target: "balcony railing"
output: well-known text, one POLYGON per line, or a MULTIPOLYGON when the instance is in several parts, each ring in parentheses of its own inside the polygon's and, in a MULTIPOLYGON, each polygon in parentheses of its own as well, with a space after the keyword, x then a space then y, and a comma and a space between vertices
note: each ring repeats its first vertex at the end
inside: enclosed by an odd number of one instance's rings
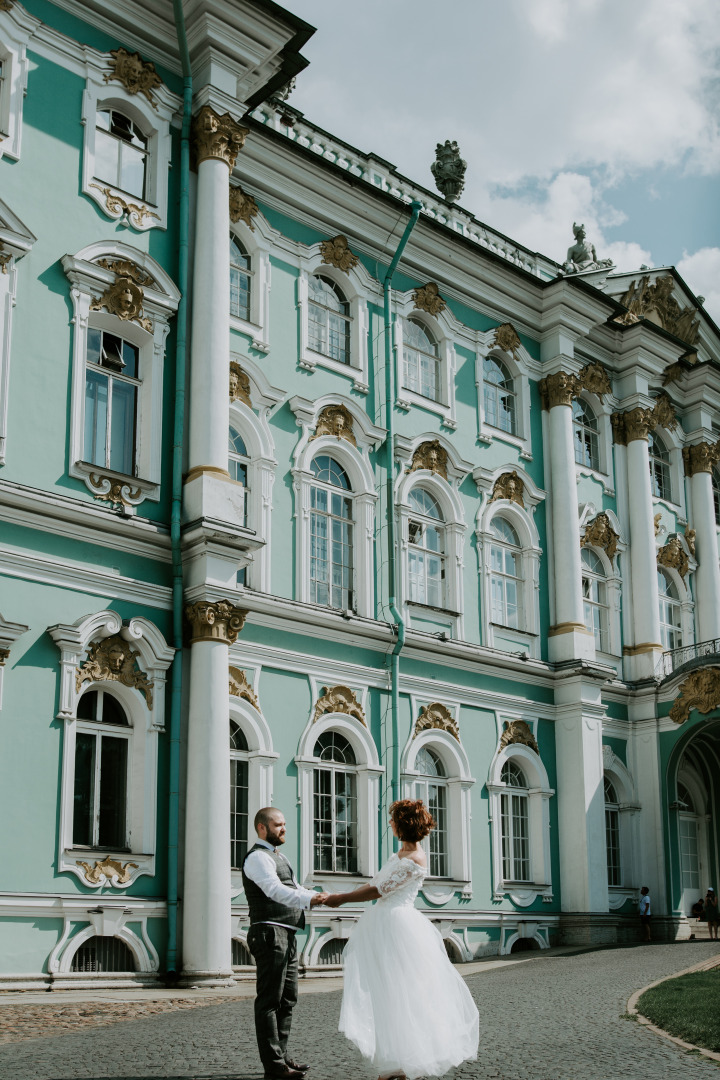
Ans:
POLYGON ((720 655, 720 638, 716 638, 664 652, 656 667, 656 676, 664 679, 682 666, 693 660, 705 657, 720 655))

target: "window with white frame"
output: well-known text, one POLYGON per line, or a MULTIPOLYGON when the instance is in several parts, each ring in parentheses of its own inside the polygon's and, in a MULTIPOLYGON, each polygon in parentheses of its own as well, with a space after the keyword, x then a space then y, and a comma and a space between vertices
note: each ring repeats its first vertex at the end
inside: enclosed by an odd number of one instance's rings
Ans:
POLYGON ((651 431, 648 435, 649 466, 650 472, 652 496, 670 501, 672 496, 670 469, 670 454, 660 436, 651 431))
POLYGON ((249 788, 249 749, 247 739, 240 725, 231 719, 230 724, 230 825, 231 847, 231 869, 240 869, 248 850, 249 788))
POLYGON ((598 420, 588 403, 581 399, 575 399, 572 404, 573 424, 573 437, 575 453, 575 462, 580 465, 595 470, 599 470, 598 420))
POLYGON ((231 479, 243 486, 244 490, 243 515, 242 525, 248 527, 248 507, 249 503, 248 472, 250 460, 244 439, 240 433, 231 425, 229 429, 229 455, 228 468, 231 479))
POLYGON ((148 140, 140 124, 118 109, 98 109, 96 116, 96 178, 124 192, 141 199, 146 198, 146 180, 148 149, 148 140))
POLYGON ((505 364, 500 360, 491 356, 486 356, 483 361, 483 405, 485 422, 490 426, 513 435, 517 434, 516 407, 516 396, 513 379, 505 364))
POLYGON ((439 347, 428 329, 415 319, 402 318, 403 350, 402 387, 432 401, 441 400, 440 357, 439 347))
POLYGON ((515 529, 504 517, 496 516, 492 519, 491 527, 490 564, 491 619, 495 624, 517 629, 521 624, 521 596, 522 576, 521 545, 515 529))
POLYGON ((350 305, 340 287, 333 281, 326 277, 317 274, 309 276, 308 285, 308 347, 312 350, 343 364, 350 364, 350 328, 351 322, 350 305))
POLYGON ((658 569, 657 576, 661 641, 664 650, 668 651, 681 647, 683 643, 682 615, 682 606, 676 584, 663 569, 658 569))
POLYGON ((237 237, 231 232, 230 237, 230 315, 247 322, 251 320, 251 282, 252 272, 250 256, 237 237))
POLYGON ((128 716, 119 701, 105 689, 87 690, 78 702, 74 768, 72 847, 109 848, 115 851, 129 850, 127 805, 129 744, 131 734, 128 716))
POLYGON ((603 652, 609 652, 609 610, 604 566, 598 555, 587 547, 583 547, 581 554, 582 586, 584 621, 586 628, 594 635, 596 650, 603 652))
POLYGON ((448 815, 448 788, 445 768, 440 756, 429 747, 424 745, 418 752, 415 759, 415 770, 419 775, 415 780, 415 798, 424 802, 435 821, 435 827, 421 843, 426 853, 429 876, 444 878, 449 876, 448 815))
POLYGON ((342 734, 333 729, 321 734, 316 742, 313 753, 318 762, 313 772, 314 871, 358 873, 358 809, 356 757, 352 745, 342 734))
POLYGON ((140 350, 138 346, 116 334, 89 326, 87 333, 87 357, 85 391, 85 418, 83 460, 104 469, 131 476, 137 472, 135 455, 138 394, 141 387, 140 350))
POLYGON ((505 881, 516 882, 530 882, 530 851, 527 782, 522 769, 518 764, 511 760, 503 766, 500 779, 508 790, 502 793, 500 798, 503 876, 505 881))
POLYGON ((620 828, 620 819, 619 800, 615 787, 606 775, 604 781, 605 816, 606 857, 608 880, 608 886, 613 887, 622 886, 621 863, 620 828))
POLYGON ((418 603, 440 608, 444 606, 445 550, 445 533, 442 511, 436 499, 422 487, 417 486, 412 488, 409 495, 410 511, 408 526, 408 599, 418 603))
POLYGON ((550 840, 550 800, 555 792, 550 788, 546 769, 538 753, 523 744, 511 743, 497 754, 492 763, 487 783, 492 836, 493 896, 497 899, 509 894, 515 903, 525 907, 539 896, 548 897, 552 895, 552 874, 550 840))
POLYGON ((41 23, 21 6, 6 3, 0 5, 0 158, 5 157, 15 160, 20 158, 24 103, 29 70, 27 47, 33 35, 41 23))
POLYGON ((336 460, 327 454, 318 454, 311 463, 311 471, 315 479, 310 491, 311 506, 310 521, 310 570, 311 602, 343 610, 354 609, 353 573, 353 502, 350 481, 346 472, 336 460))

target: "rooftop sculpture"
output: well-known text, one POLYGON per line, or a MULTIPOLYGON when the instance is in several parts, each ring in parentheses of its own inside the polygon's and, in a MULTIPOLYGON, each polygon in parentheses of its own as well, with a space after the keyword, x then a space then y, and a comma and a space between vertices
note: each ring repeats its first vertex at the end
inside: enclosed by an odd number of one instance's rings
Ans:
POLYGON ((444 144, 438 143, 436 147, 436 160, 432 163, 431 168, 438 189, 449 203, 453 203, 458 199, 464 188, 464 177, 467 167, 467 162, 461 158, 457 142, 446 140, 444 144))
POLYGON ((576 242, 568 249, 566 261, 563 265, 563 273, 568 274, 577 273, 585 271, 610 268, 614 265, 611 259, 598 260, 594 244, 586 239, 586 232, 584 224, 573 223, 573 231, 576 242))

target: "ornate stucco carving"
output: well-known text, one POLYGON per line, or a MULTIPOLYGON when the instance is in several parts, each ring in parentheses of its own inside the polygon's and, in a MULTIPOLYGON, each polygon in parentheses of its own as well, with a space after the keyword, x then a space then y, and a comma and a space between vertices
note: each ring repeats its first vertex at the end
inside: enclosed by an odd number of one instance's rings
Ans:
POLYGON ((530 726, 524 720, 504 721, 503 728, 503 732, 500 739, 500 750, 511 744, 519 744, 526 745, 536 753, 539 753, 538 746, 530 726))
POLYGON ((521 345, 519 336, 511 323, 506 323, 496 327, 493 342, 493 346, 503 351, 511 354, 516 361, 518 360, 518 351, 521 345))
POLYGON ((129 94, 134 95, 138 93, 142 94, 153 107, 157 107, 155 99, 152 91, 163 84, 152 62, 142 60, 139 53, 131 53, 122 47, 109 52, 112 59, 108 62, 111 69, 104 77, 105 84, 114 80, 121 83, 129 94))
POLYGON ((427 469, 447 480, 447 452, 437 440, 424 442, 414 451, 409 472, 419 469, 427 469))
POLYGON ((421 288, 416 289, 413 293, 414 308, 420 310, 424 311, 433 316, 440 314, 446 307, 446 301, 440 296, 438 285, 434 282, 429 282, 421 288))
POLYGON ((145 218, 154 218, 160 221, 160 216, 143 205, 127 201, 112 191, 109 187, 91 182, 90 186, 100 191, 105 197, 106 209, 109 215, 126 219, 132 225, 138 228, 143 228, 145 218))
POLYGON ((226 600, 212 603, 200 601, 185 606, 185 616, 191 627, 191 642, 213 640, 233 644, 244 625, 247 612, 226 600))
POLYGON ((342 271, 347 272, 359 263, 359 258, 350 250, 347 238, 343 234, 339 234, 334 237, 320 243, 321 263, 334 266, 342 271))
POLYGON ((671 534, 665 545, 657 551, 657 565, 675 569, 684 580, 689 568, 689 561, 688 556, 683 547, 680 538, 677 534, 671 534))
POLYGON ((422 730, 435 729, 447 731, 459 742, 460 738, 459 725, 449 709, 441 703, 433 702, 422 708, 416 721, 413 736, 416 737, 422 730))
POLYGON ((143 493, 141 486, 133 490, 131 482, 102 474, 96 473, 90 473, 87 478, 88 485, 92 490, 95 499, 111 503, 113 508, 121 510, 125 507, 135 506, 141 500, 143 493))
POLYGON ((701 714, 707 714, 720 704, 720 668, 714 667, 706 667, 690 673, 680 686, 680 691, 669 713, 670 718, 677 724, 681 724, 688 719, 691 709, 696 708, 701 714))
POLYGON ((690 477, 699 472, 711 473, 713 468, 720 460, 720 441, 714 444, 703 442, 684 447, 682 452, 686 475, 690 477))
POLYGON ((229 669, 229 695, 246 700, 259 712, 261 711, 257 696, 248 681, 245 671, 232 666, 229 669))
POLYGON ((156 286, 156 280, 143 268, 127 259, 113 259, 105 257, 97 260, 97 265, 102 267, 118 275, 129 277, 134 283, 141 287, 156 286))
POLYGON ((123 865, 120 861, 106 857, 101 861, 95 861, 94 866, 85 861, 76 860, 76 865, 83 868, 85 880, 94 885, 104 884, 114 886, 130 884, 132 876, 132 869, 139 869, 138 864, 131 862, 127 862, 123 865))
POLYGON ((495 481, 489 503, 500 499, 506 499, 515 503, 524 508, 524 483, 515 470, 503 474, 495 481))
POLYGON ((602 548, 606 553, 609 559, 613 559, 617 551, 618 535, 613 529, 608 516, 605 512, 601 512, 591 521, 587 523, 584 535, 581 540, 581 546, 590 546, 602 548))
POLYGON ((464 188, 464 178, 468 163, 462 158, 456 141, 447 140, 443 143, 438 143, 436 147, 436 159, 431 165, 431 171, 438 189, 449 203, 453 203, 458 199, 464 188))
POLYGON ((674 407, 671 400, 667 394, 663 392, 657 396, 653 411, 654 426, 661 426, 672 431, 677 427, 678 423, 674 407))
POLYGON ((135 321, 148 332, 152 332, 152 324, 149 318, 143 315, 144 294, 143 289, 129 273, 116 273, 115 282, 106 289, 102 296, 92 301, 90 305, 90 310, 100 310, 104 308, 111 314, 116 316, 122 320, 135 321))
POLYGON ((206 160, 211 159, 224 161, 230 169, 234 167, 238 153, 242 148, 249 130, 241 126, 227 113, 219 115, 208 105, 204 105, 192 121, 192 142, 196 166, 206 160))
POLYGON ((664 372, 662 383, 663 387, 680 381, 685 373, 685 368, 681 362, 677 361, 666 368, 664 372))
POLYGON ((672 295, 674 284, 673 276, 668 274, 660 277, 651 285, 649 275, 643 276, 639 282, 633 281, 624 295, 620 298, 620 302, 627 310, 626 314, 616 317, 615 321, 626 325, 638 322, 642 317, 661 326, 690 345, 696 344, 699 328, 699 319, 694 308, 690 307, 682 309, 672 295))
POLYGON ((659 535, 661 527, 662 518, 662 514, 663 513, 659 512, 654 515, 653 521, 654 523, 654 534, 655 536, 659 535))
POLYGON ((542 405, 543 409, 548 410, 558 406, 571 406, 573 401, 578 395, 582 388, 580 381, 577 376, 560 371, 542 379, 539 384, 542 405))
POLYGON ((4 274, 8 274, 8 267, 12 259, 12 253, 10 252, 4 251, 4 245, 2 241, 0 241, 0 273, 4 274))
POLYGON ((695 558, 696 552, 696 530, 692 528, 686 528, 684 535, 688 549, 691 555, 695 558))
POLYGON ((345 439, 353 445, 357 446, 354 430, 354 423, 352 415, 348 409, 341 404, 327 406, 320 411, 315 430, 309 441, 324 435, 332 435, 339 439, 345 439))
POLYGON ((146 674, 141 670, 137 661, 139 654, 117 633, 91 645, 87 659, 76 671, 76 693, 79 693, 85 682, 116 681, 127 687, 136 689, 143 693, 146 699, 148 709, 153 710, 153 687, 146 674))
POLYGON ((242 221, 254 232, 254 227, 252 220, 259 212, 257 204, 254 198, 246 193, 238 186, 230 186, 229 193, 229 206, 230 220, 235 223, 242 221))
POLYGON ((579 373, 578 377, 582 388, 592 393, 601 398, 606 394, 612 393, 612 386, 610 377, 607 371, 602 364, 598 362, 593 362, 584 366, 579 373))
POLYGON ((570 274, 591 270, 610 268, 614 265, 611 259, 598 260, 594 243, 586 239, 586 232, 584 224, 580 224, 573 222, 573 233, 576 241, 567 251, 566 261, 563 265, 563 273, 570 274))
POLYGON ((654 407, 650 408, 640 406, 623 413, 614 413, 611 417, 614 440, 616 444, 623 445, 636 440, 643 439, 647 441, 649 432, 659 425, 669 430, 674 430, 678 423, 672 403, 667 394, 660 394, 656 399, 654 407))
POLYGON ((10 654, 10 648, 0 647, 0 667, 4 666, 10 654))
POLYGON ((251 387, 249 377, 240 365, 236 361, 231 361, 229 371, 229 395, 230 403, 238 399, 252 409, 252 403, 250 395, 251 387))
POLYGON ((14 4, 14 0, 0 0, 0 11, 8 11, 12 10, 14 4))
POLYGON ((345 686, 338 685, 331 687, 323 687, 323 693, 316 702, 313 714, 313 724, 322 716, 328 712, 345 714, 351 716, 367 727, 363 710, 355 695, 354 691, 345 686))

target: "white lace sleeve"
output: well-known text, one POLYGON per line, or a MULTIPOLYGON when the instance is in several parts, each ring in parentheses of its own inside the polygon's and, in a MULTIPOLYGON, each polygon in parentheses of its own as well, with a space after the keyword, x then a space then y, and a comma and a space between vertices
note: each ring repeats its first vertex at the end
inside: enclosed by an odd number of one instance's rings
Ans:
POLYGON ((422 868, 410 858, 398 860, 397 864, 387 877, 382 870, 372 882, 383 896, 387 895, 407 884, 416 872, 422 872, 422 868))

